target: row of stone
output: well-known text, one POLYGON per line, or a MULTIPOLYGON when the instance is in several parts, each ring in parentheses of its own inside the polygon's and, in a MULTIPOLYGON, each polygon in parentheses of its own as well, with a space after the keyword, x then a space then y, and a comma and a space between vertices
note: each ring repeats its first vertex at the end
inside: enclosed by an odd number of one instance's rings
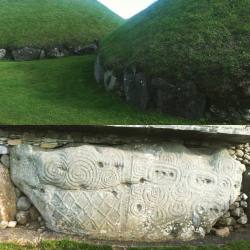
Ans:
POLYGON ((96 53, 98 49, 97 45, 95 43, 85 46, 81 46, 69 47, 61 46, 49 48, 36 48, 28 47, 13 49, 0 49, 0 60, 3 59, 8 59, 18 61, 23 61, 38 60, 48 58, 58 58, 75 55, 95 54, 96 53))
MULTIPOLYGON (((148 77, 146 73, 141 71, 135 67, 129 70, 125 69, 124 68, 123 73, 118 73, 111 70, 105 70, 102 64, 100 57, 98 57, 95 66, 95 77, 98 83, 103 84, 107 91, 115 93, 131 105, 144 110, 156 110, 160 112, 189 119, 197 119, 204 118, 237 123, 250 121, 250 106, 246 107, 226 106, 222 107, 220 102, 211 101, 205 94, 200 91, 196 84, 191 82, 180 83, 171 83, 160 77, 157 77, 152 79, 148 77)), ((250 88, 243 88, 241 91, 244 96, 250 96, 250 88)))

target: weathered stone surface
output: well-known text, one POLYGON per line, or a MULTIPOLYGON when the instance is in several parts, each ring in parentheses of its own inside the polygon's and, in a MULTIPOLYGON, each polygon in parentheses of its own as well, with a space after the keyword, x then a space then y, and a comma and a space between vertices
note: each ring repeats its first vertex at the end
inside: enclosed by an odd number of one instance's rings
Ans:
POLYGON ((0 49, 0 60, 5 58, 6 54, 6 50, 4 49, 0 49))
POLYGON ((16 212, 16 198, 14 188, 9 175, 9 171, 0 164, 0 222, 3 221, 8 221, 6 222, 12 221, 14 220, 16 212))
POLYGON ((100 57, 98 56, 97 56, 95 64, 95 78, 98 83, 101 83, 103 79, 104 75, 103 68, 101 65, 100 61, 100 57))
POLYGON ((25 48, 17 49, 12 51, 12 54, 15 61, 25 61, 36 60, 40 58, 41 50, 42 49, 38 49, 26 47, 25 48))
POLYGON ((32 201, 44 218, 48 227, 55 231, 82 235, 92 238, 109 240, 154 242, 177 239, 182 240, 190 240, 197 237, 203 237, 229 208, 240 194, 241 183, 244 166, 230 156, 227 150, 221 150, 211 153, 191 151, 181 145, 167 144, 163 146, 156 146, 139 145, 119 148, 86 146, 50 151, 45 151, 22 145, 16 146, 11 155, 11 166, 12 178, 15 183, 32 201))

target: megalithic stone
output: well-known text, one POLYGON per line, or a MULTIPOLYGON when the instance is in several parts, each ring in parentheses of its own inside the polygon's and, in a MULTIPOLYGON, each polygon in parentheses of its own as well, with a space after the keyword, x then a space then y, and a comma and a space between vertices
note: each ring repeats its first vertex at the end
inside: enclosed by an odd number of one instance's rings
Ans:
POLYGON ((15 219, 16 211, 16 197, 14 187, 11 181, 8 169, 6 168, 0 163, 0 222, 5 221, 7 222, 12 221, 15 219))
POLYGON ((227 150, 222 149, 208 152, 190 150, 180 144, 166 144, 162 145, 131 145, 117 148, 111 147, 91 146, 87 145, 47 151, 30 146, 20 145, 13 150, 11 156, 11 171, 13 181, 30 199, 41 213, 48 227, 53 230, 59 232, 82 235, 91 239, 114 240, 124 242, 128 241, 145 242, 164 242, 174 240, 181 240, 186 241, 203 237, 224 213, 228 211, 230 204, 234 203, 240 193, 242 181, 242 174, 245 170, 245 166, 231 157, 227 150))

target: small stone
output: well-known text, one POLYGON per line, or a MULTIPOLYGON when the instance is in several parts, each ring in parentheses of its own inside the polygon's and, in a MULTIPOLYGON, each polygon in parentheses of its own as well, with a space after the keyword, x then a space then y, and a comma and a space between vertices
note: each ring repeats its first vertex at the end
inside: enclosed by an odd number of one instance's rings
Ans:
POLYGON ((0 223, 0 229, 6 229, 8 226, 8 222, 7 221, 3 221, 1 222, 0 223))
POLYGON ((5 58, 7 51, 6 53, 6 49, 0 49, 0 60, 5 58))
POLYGON ((245 154, 244 157, 246 160, 250 161, 250 155, 249 154, 245 154))
POLYGON ((41 216, 39 216, 38 219, 39 222, 42 222, 43 220, 41 216))
POLYGON ((235 155, 235 151, 231 149, 228 150, 230 155, 233 156, 231 155, 235 155))
POLYGON ((32 221, 37 221, 40 215, 39 211, 33 206, 32 206, 29 211, 30 215, 31 222, 32 221))
POLYGON ((240 218, 243 213, 244 215, 244 211, 243 208, 239 207, 240 208, 237 208, 231 212, 232 216, 237 217, 239 218, 239 216, 240 218))
POLYGON ((53 149, 57 147, 58 147, 59 144, 56 142, 44 142, 40 144, 40 147, 44 149, 53 149))
POLYGON ((239 207, 240 207, 240 203, 238 202, 233 203, 232 205, 230 205, 229 209, 232 211, 239 207))
POLYGON ((11 228, 15 228, 17 224, 17 221, 11 221, 8 223, 8 227, 11 228))
POLYGON ((238 223, 243 225, 247 224, 248 220, 247 215, 244 214, 244 215, 240 217, 237 221, 238 223))
POLYGON ((22 141, 21 139, 9 139, 8 141, 8 145, 13 146, 19 145, 23 142, 22 141))
POLYGON ((9 155, 2 155, 1 157, 1 161, 4 166, 8 168, 10 167, 10 162, 9 155))
POLYGON ((236 151, 236 156, 240 158, 242 158, 244 156, 244 152, 242 150, 238 149, 236 151))
POLYGON ((226 226, 234 226, 236 224, 236 220, 232 217, 228 217, 230 218, 221 218, 218 223, 219 225, 226 226))
POLYGON ((22 196, 18 199, 17 204, 17 206, 18 210, 25 211, 29 210, 30 206, 31 208, 31 203, 27 197, 26 196, 22 196))
POLYGON ((229 218, 231 216, 230 212, 228 212, 224 214, 223 217, 224 218, 229 218))
POLYGON ((248 197, 245 193, 242 193, 241 196, 240 196, 243 201, 245 201, 249 198, 248 197))
POLYGON ((237 146, 237 149, 242 150, 246 147, 245 146, 244 144, 241 144, 237 146))
POLYGON ((246 208, 248 207, 248 203, 245 201, 241 201, 240 204, 241 207, 246 208))
POLYGON ((27 211, 21 211, 17 213, 16 216, 16 220, 18 224, 22 225, 26 225, 28 223, 29 219, 29 212, 27 211))
POLYGON ((4 145, 0 145, 0 155, 5 155, 9 153, 8 147, 4 145))
POLYGON ((237 230, 241 228, 243 226, 239 224, 235 224, 237 225, 234 225, 233 229, 234 227, 234 230, 237 230))
POLYGON ((215 230, 215 234, 216 236, 224 238, 229 236, 230 235, 230 231, 229 227, 226 227, 218 229, 215 230))

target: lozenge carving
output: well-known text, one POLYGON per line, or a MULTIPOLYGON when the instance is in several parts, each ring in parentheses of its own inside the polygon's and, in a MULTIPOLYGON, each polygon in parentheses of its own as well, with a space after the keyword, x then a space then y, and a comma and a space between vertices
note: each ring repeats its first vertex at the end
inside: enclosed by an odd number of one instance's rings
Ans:
POLYGON ((160 242, 172 240, 190 240, 196 238, 203 237, 236 199, 240 192, 242 177, 244 166, 229 156, 227 150, 221 150, 211 153, 199 153, 191 151, 181 145, 167 144, 163 146, 137 145, 117 148, 85 145, 78 147, 67 148, 51 151, 43 151, 24 145, 17 146, 11 155, 11 166, 12 178, 15 183, 30 199, 42 214, 48 227, 54 231, 81 235, 96 239, 123 241, 152 242, 160 242))

